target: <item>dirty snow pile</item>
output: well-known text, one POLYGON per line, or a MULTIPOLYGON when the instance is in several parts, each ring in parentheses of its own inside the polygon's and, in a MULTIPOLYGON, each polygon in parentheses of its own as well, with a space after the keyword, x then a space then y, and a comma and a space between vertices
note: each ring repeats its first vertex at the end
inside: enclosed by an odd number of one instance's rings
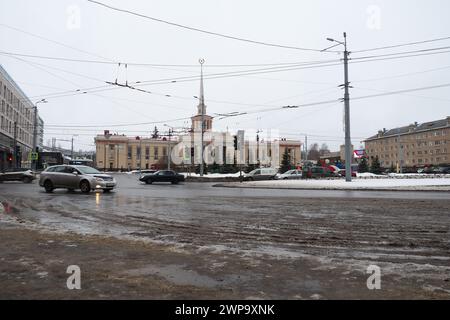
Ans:
MULTIPOLYGON (((203 178, 224 178, 233 177, 235 178, 240 176, 239 172, 235 173, 230 173, 226 174, 220 173, 211 173, 205 174, 204 173, 203 178)), ((200 177, 200 174, 192 173, 179 173, 182 174, 186 177, 188 176, 193 177, 200 177)), ((241 174, 244 175, 244 173, 241 174)))
POLYGON ((450 191, 450 178, 425 178, 393 179, 386 178, 384 179, 360 179, 354 178, 351 182, 347 182, 343 179, 297 180, 284 180, 247 182, 241 185, 244 187, 252 187, 298 189, 323 189, 346 190, 374 190, 439 190, 450 191))

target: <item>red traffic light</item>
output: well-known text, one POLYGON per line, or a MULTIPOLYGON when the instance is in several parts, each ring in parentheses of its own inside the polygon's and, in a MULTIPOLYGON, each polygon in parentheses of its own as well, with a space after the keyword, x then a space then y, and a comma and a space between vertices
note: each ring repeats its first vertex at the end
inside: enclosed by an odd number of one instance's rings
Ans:
POLYGON ((7 160, 10 162, 12 162, 13 158, 12 154, 8 154, 7 156, 7 160))

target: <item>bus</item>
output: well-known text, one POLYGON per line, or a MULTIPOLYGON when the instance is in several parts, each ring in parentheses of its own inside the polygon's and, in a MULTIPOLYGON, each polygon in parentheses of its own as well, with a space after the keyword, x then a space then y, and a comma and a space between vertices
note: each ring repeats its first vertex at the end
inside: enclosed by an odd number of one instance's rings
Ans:
POLYGON ((91 159, 72 159, 74 160, 69 160, 69 164, 72 165, 83 165, 93 167, 93 160, 91 159))
POLYGON ((39 152, 39 154, 37 164, 37 169, 44 169, 50 166, 56 165, 60 165, 64 164, 64 157, 62 153, 60 152, 39 152))

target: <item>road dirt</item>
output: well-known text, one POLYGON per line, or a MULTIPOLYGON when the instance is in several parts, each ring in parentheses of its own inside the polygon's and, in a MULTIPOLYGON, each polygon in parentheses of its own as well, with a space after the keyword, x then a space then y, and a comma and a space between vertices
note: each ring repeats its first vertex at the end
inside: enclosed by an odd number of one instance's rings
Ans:
POLYGON ((60 196, 42 194, 31 196, 7 195, 6 212, 0 215, 0 299, 278 299, 450 299, 450 200, 303 198, 236 198, 210 199, 204 196, 193 199, 147 199, 144 206, 142 198, 108 198, 106 210, 89 196, 66 194, 60 196), (78 265, 81 269, 81 290, 69 290, 66 286, 68 265, 78 265), (381 290, 369 290, 366 285, 369 265, 378 265, 381 271, 381 290))

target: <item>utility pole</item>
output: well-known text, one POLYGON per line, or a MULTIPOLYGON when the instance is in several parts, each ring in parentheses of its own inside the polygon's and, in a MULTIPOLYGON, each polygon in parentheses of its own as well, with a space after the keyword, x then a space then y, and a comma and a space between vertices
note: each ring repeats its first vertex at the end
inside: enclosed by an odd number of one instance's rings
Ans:
POLYGON ((332 42, 336 42, 337 44, 321 51, 327 50, 338 45, 344 45, 344 91, 344 107, 345 129, 345 167, 346 173, 345 177, 347 182, 351 182, 351 175, 352 153, 351 147, 350 124, 350 106, 349 87, 350 87, 348 78, 348 61, 349 53, 347 49, 347 39, 346 32, 343 33, 344 38, 344 42, 338 41, 331 38, 327 38, 327 40, 332 42))
MULTIPOLYGON (((33 137, 33 147, 32 151, 33 153, 36 152, 37 144, 37 105, 38 102, 37 102, 34 107, 34 112, 33 137)), ((32 169, 35 170, 36 170, 37 166, 36 160, 33 159, 32 162, 32 169)))
POLYGON ((139 173, 141 176, 142 166, 142 137, 139 137, 139 156, 138 154, 139 158, 139 173))
POLYGON ((14 121, 14 129, 13 146, 14 144, 13 160, 14 168, 17 168, 18 159, 17 161, 18 156, 17 149, 17 121, 14 121))
POLYGON ((256 138, 257 142, 257 163, 259 169, 260 166, 259 151, 259 139, 260 141, 259 133, 262 132, 262 131, 258 129, 257 132, 256 138))
POLYGON ((74 138, 72 135, 71 142, 71 160, 73 160, 73 146, 74 138))
POLYGON ((403 152, 400 139, 401 138, 400 133, 400 128, 398 128, 397 131, 398 132, 397 139, 397 145, 398 153, 397 151, 398 165, 397 167, 398 173, 402 173, 403 169, 403 163, 402 165, 403 159, 403 152))
POLYGON ((309 136, 305 135, 305 161, 308 161, 308 143, 307 140, 308 142, 308 137, 309 136))
POLYGON ((170 170, 171 156, 171 143, 170 145, 171 139, 172 130, 173 129, 169 128, 168 141, 168 163, 167 170, 170 170))
POLYGON ((348 70, 348 59, 349 53, 347 50, 347 45, 346 34, 344 31, 344 45, 345 49, 344 54, 344 70, 345 74, 344 78, 345 82, 344 86, 345 88, 344 98, 345 110, 345 153, 346 161, 345 165, 346 169, 346 181, 351 183, 351 175, 352 153, 351 147, 350 124, 350 109, 349 111, 350 105, 349 89, 348 70))
MULTIPOLYGON (((33 131, 33 149, 32 151, 33 153, 37 151, 37 133, 38 117, 38 113, 37 104, 42 103, 47 103, 47 101, 48 100, 42 99, 38 101, 37 101, 33 107, 34 111, 33 131)), ((32 169, 35 170, 36 170, 37 165, 36 160, 32 160, 32 169)))
POLYGON ((115 145, 116 153, 116 172, 120 171, 119 170, 119 144, 117 144, 115 145))
POLYGON ((201 118, 201 157, 200 172, 200 176, 202 177, 204 173, 204 165, 203 161, 204 157, 204 108, 203 84, 203 67, 204 59, 199 59, 199 61, 201 68, 201 89, 200 98, 201 118))
POLYGON ((74 137, 76 137, 79 135, 72 135, 71 142, 71 160, 74 160, 74 153, 73 149, 74 137))

